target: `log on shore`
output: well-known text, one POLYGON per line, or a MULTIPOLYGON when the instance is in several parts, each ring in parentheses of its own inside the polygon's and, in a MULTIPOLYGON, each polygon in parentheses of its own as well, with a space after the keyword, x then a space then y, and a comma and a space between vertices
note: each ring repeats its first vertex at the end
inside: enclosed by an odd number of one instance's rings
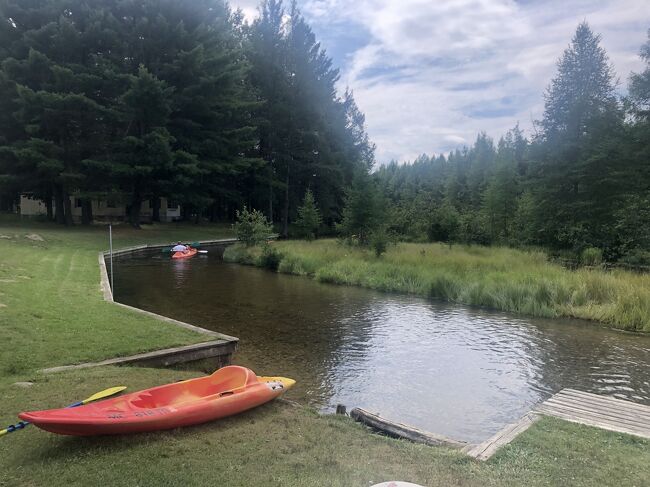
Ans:
POLYGON ((388 436, 396 438, 405 439, 418 443, 425 444, 431 446, 444 446, 457 449, 461 449, 467 446, 466 442, 455 440, 439 435, 421 430, 411 426, 395 422, 382 418, 378 415, 371 413, 360 408, 355 408, 350 411, 350 416, 355 420, 373 428, 388 436))

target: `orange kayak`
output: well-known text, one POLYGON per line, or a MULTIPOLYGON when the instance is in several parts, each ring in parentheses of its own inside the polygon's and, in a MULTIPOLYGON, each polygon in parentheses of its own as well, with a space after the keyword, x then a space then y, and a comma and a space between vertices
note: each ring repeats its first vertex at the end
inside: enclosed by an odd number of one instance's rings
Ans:
POLYGON ((175 252, 171 255, 173 259, 178 259, 189 258, 195 255, 198 251, 198 250, 194 248, 189 248, 191 249, 179 252, 175 252))
POLYGON ((169 429, 203 423, 239 413, 258 406, 276 398, 295 384, 294 380, 281 377, 258 377, 252 370, 239 366, 227 366, 208 376, 156 387, 74 408, 55 409, 20 413, 19 417, 44 430, 59 434, 81 436, 125 434, 169 429))

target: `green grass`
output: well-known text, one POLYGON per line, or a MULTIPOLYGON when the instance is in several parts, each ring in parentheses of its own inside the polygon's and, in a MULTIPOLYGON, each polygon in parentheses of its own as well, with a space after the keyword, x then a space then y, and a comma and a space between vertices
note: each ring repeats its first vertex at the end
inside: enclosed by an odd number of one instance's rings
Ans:
MULTIPOLYGON (((0 486, 66 486, 70 485, 161 486, 365 486, 397 478, 432 486, 649 485, 650 441, 544 418, 485 464, 478 462, 447 448, 431 448, 381 437, 344 417, 319 415, 310 409, 278 401, 237 416, 204 425, 163 432, 120 437, 78 438, 48 434, 33 427, 0 438, 0 486)), ((70 230, 50 225, 20 224, 0 221, 0 237, 1 265, 0 332, 4 350, 0 354, 0 425, 14 424, 20 411, 63 406, 111 386, 126 385, 133 391, 198 375, 189 371, 105 367, 53 374, 38 373, 39 367, 91 360, 198 340, 203 337, 132 313, 102 301, 98 283, 97 252, 106 247, 105 228, 75 228, 70 230), (26 389, 15 384, 18 380, 35 382, 26 389), (44 242, 24 238, 32 233, 44 237, 44 242)), ((228 234, 224 228, 165 225, 135 231, 125 227, 115 229, 116 248, 143 243, 218 237, 228 234)))
MULTIPOLYGON (((51 224, 40 224, 7 219, 0 222, 0 341, 3 345, 3 351, 0 355, 0 375, 14 375, 45 367, 96 360, 206 340, 205 336, 134 313, 103 301, 99 288, 98 252, 108 247, 107 227, 76 227, 69 229, 51 224), (44 241, 28 239, 27 235, 38 235, 44 241)), ((146 226, 142 231, 123 226, 114 227, 114 248, 138 244, 230 236, 230 231, 224 227, 169 224, 146 226)))
MULTIPOLYGON (((650 441, 550 419, 542 420, 487 462, 481 463, 451 449, 427 447, 381 437, 345 417, 321 416, 307 409, 276 401, 238 416, 208 424, 171 431, 122 437, 76 438, 52 435, 31 427, 0 439, 0 486, 32 485, 65 486, 69 485, 226 486, 366 487, 381 481, 402 479, 428 486, 536 486, 549 485, 598 486, 649 485, 650 441)), ((63 405, 109 386, 123 384, 134 390, 190 377, 192 373, 167 370, 102 368, 82 372, 71 372, 36 378, 36 385, 25 389, 0 381, 3 424, 14 419, 10 411, 63 405)))
MULTIPOLYGON (((384 256, 378 258, 370 251, 343 245, 333 240, 321 240, 311 243, 300 241, 275 242, 271 245, 283 255, 277 271, 281 272, 312 277, 322 282, 360 286, 385 291, 403 292, 442 299, 452 302, 542 317, 572 317, 598 321, 615 328, 632 331, 650 332, 650 274, 643 275, 621 270, 606 271, 598 269, 569 270, 548 261, 546 254, 540 251, 525 251, 501 247, 463 246, 458 245, 451 247, 440 244, 416 244, 402 243, 390 248, 384 256)), ((259 248, 248 249, 238 246, 227 249, 224 259, 234 262, 259 265, 259 248)))

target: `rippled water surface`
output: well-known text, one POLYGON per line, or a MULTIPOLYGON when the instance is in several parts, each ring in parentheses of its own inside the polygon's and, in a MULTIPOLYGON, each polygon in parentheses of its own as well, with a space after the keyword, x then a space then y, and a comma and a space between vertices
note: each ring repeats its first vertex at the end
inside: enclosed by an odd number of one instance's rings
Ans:
POLYGON ((210 253, 184 261, 172 261, 168 256, 147 254, 115 260, 115 298, 119 301, 241 338, 234 362, 251 368, 261 375, 285 375, 299 381, 289 397, 331 411, 339 402, 349 407, 360 406, 386 417, 451 437, 474 442, 483 440, 562 388, 569 387, 650 404, 650 337, 613 332, 591 323, 569 320, 543 320, 447 304, 419 298, 317 283, 305 278, 277 274, 255 268, 224 264, 214 249, 210 253))

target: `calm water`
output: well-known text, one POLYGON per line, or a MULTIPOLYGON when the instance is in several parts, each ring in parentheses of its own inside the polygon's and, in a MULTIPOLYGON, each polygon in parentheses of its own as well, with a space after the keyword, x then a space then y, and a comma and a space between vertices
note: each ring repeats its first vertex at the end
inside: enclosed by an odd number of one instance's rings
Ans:
POLYGON ((305 278, 282 275, 254 268, 223 263, 215 252, 185 261, 172 261, 168 256, 144 254, 115 261, 115 300, 241 338, 234 362, 251 368, 261 375, 285 375, 299 381, 288 397, 331 411, 338 403, 366 408, 383 416, 454 438, 473 442, 483 440, 565 386, 650 404, 650 337, 623 334, 578 321, 534 319, 440 303, 419 298, 316 283, 305 278))

